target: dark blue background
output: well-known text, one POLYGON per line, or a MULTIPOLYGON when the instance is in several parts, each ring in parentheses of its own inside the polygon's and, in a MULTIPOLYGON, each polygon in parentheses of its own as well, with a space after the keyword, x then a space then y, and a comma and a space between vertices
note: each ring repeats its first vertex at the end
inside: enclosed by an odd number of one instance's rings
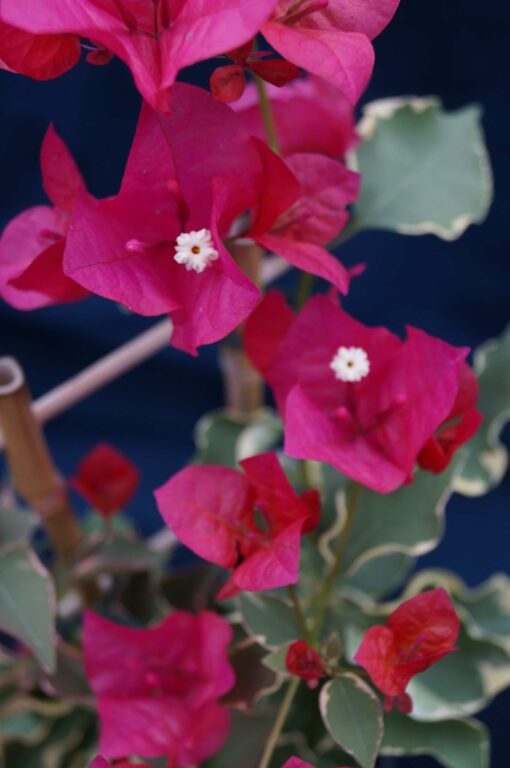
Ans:
MULTIPOLYGON (((345 246, 342 256, 348 264, 365 260, 370 267, 364 277, 356 281, 345 306, 368 324, 385 324, 399 331, 409 322, 456 344, 473 346, 500 333, 509 319, 510 273, 508 214, 510 207, 510 102, 507 89, 510 7, 505 0, 404 0, 393 23, 376 43, 378 57, 374 78, 365 99, 406 94, 439 94, 452 110, 474 100, 483 104, 487 140, 495 171, 496 198, 488 221, 451 245, 431 237, 406 238, 386 233, 364 234, 345 246)), ((74 154, 93 193, 100 197, 117 191, 135 125, 140 100, 127 69, 117 60, 104 69, 83 64, 57 81, 41 83, 0 72, 1 119, 0 124, 0 224, 24 208, 44 201, 39 172, 39 148, 48 123, 53 120, 74 154)), ((143 482, 134 502, 140 528, 146 534, 161 524, 150 492, 184 464, 193 449, 192 428, 202 414, 222 404, 222 393, 214 349, 203 350, 198 360, 169 349, 48 425, 47 435, 58 464, 65 474, 71 474, 83 453, 100 440, 109 440, 126 452, 142 470, 143 482)), ((98 298, 75 305, 48 309, 26 314, 0 306, 0 354, 15 354, 25 368, 35 397, 40 395, 150 325, 151 321, 121 314, 113 305, 98 298)), ((454 498, 448 509, 448 533, 439 548, 421 562, 451 568, 473 585, 498 570, 508 570, 510 481, 504 482, 497 491, 482 499, 454 498)), ((494 733, 494 768, 508 767, 508 710, 510 695, 504 694, 484 716, 494 733)), ((426 768, 436 764, 423 757, 398 764, 426 768)), ((210 72, 208 64, 193 78, 210 72)))

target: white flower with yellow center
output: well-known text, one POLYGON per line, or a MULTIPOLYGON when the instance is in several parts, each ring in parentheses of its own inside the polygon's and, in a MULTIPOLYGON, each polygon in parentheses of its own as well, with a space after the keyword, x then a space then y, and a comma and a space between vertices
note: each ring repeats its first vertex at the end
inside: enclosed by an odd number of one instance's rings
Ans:
POLYGON ((337 379, 344 382, 358 382, 367 376, 370 370, 370 362, 367 354, 364 349, 357 347, 340 347, 337 351, 330 363, 330 367, 334 372, 337 379))
POLYGON ((202 230, 182 233, 177 237, 174 259, 176 262, 185 266, 187 270, 193 270, 198 273, 202 272, 215 260, 219 258, 219 252, 214 248, 211 233, 208 229, 200 229, 202 230))

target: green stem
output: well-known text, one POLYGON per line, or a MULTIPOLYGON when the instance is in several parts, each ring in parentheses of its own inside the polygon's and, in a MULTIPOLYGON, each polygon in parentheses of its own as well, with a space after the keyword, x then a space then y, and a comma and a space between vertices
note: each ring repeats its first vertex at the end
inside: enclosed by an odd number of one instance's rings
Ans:
POLYGON ((302 272, 300 278, 296 298, 296 309, 299 311, 304 305, 308 299, 311 293, 315 279, 315 276, 307 272, 302 272))
POLYGON ((333 564, 329 573, 318 596, 317 603, 317 609, 314 624, 314 641, 317 642, 321 634, 330 598, 342 566, 344 556, 352 528, 355 513, 361 489, 360 485, 356 483, 353 488, 351 496, 347 505, 346 516, 346 520, 339 537, 337 550, 333 564))
POLYGON ((298 678, 294 678, 289 684, 284 698, 282 702, 272 729, 266 744, 259 764, 259 768, 268 768, 270 764, 273 754, 295 697, 299 687, 300 681, 298 678))
POLYGON ((270 100, 267 93, 265 82, 257 75, 253 75, 255 85, 257 89, 259 100, 259 104, 262 117, 267 138, 268 145, 276 154, 280 154, 276 125, 270 100))
POLYGON ((310 643, 311 638, 311 634, 307 626, 306 620, 295 588, 293 585, 289 585, 287 589, 296 617, 297 622, 303 639, 310 643))

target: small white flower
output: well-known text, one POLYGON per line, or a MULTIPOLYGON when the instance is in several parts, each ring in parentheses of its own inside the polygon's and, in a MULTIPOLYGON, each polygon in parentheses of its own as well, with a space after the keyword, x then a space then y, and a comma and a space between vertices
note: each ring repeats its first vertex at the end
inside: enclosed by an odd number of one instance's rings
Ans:
POLYGON ((211 233, 208 229, 200 229, 202 230, 185 233, 181 233, 177 238, 174 258, 177 263, 185 265, 187 270, 193 270, 198 273, 203 272, 211 263, 219 257, 218 251, 214 248, 211 233))
POLYGON ((360 381, 367 376, 370 370, 370 361, 364 349, 357 347, 340 347, 337 351, 330 364, 330 368, 334 371, 336 378, 341 381, 348 382, 356 382, 360 381))

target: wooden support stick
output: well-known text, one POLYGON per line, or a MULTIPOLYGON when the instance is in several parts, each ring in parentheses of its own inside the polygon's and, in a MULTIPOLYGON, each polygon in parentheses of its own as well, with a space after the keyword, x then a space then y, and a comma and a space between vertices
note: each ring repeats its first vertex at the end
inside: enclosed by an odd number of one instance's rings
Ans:
MULTIPOLYGON (((243 325, 236 331, 233 337, 234 343, 225 342, 220 349, 220 364, 223 376, 226 406, 234 413, 238 415, 248 415, 254 413, 263 405, 264 399, 263 383, 259 373, 255 370, 246 356, 242 347, 241 338, 243 325)), ((237 243, 230 246, 230 252, 245 275, 260 288, 262 281, 263 250, 257 244, 250 242, 246 244, 237 243)))
POLYGON ((81 531, 70 504, 64 483, 53 463, 40 427, 33 413, 30 394, 21 367, 14 358, 4 357, 0 359, 0 425, 3 435, 7 459, 16 492, 30 508, 37 512, 60 561, 68 561, 77 553, 82 539, 81 531))

